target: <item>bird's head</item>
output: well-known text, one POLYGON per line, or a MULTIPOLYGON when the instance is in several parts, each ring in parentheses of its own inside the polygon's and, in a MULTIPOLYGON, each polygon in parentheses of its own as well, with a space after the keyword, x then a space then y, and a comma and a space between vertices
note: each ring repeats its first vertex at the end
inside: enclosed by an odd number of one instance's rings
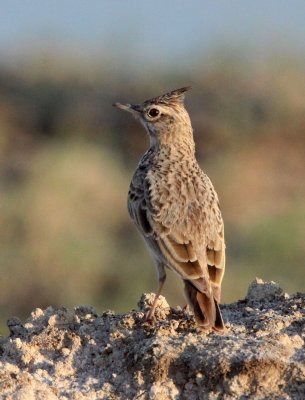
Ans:
POLYGON ((150 136, 152 146, 153 145, 159 143, 171 143, 176 142, 182 139, 186 136, 192 136, 192 129, 189 116, 184 106, 184 93, 191 88, 189 87, 183 87, 144 102, 140 104, 127 104, 115 103, 114 106, 122 110, 129 112, 143 124, 150 136))

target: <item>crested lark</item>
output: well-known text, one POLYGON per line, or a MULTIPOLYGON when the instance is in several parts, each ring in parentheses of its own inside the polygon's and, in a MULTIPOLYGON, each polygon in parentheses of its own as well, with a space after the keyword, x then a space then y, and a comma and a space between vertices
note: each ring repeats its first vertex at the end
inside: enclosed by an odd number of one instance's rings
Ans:
POLYGON ((150 147, 141 160, 132 179, 128 196, 128 210, 155 261, 159 278, 159 287, 153 304, 147 316, 147 320, 153 320, 157 300, 166 279, 166 267, 176 272, 184 281, 186 297, 193 311, 198 326, 204 329, 211 328, 219 332, 224 332, 224 324, 219 307, 221 284, 225 268, 225 255, 224 228, 217 195, 210 180, 200 168, 195 157, 195 147, 192 128, 189 116, 184 106, 184 94, 189 88, 185 87, 136 105, 115 103, 115 107, 129 112, 143 124, 150 137, 150 147))

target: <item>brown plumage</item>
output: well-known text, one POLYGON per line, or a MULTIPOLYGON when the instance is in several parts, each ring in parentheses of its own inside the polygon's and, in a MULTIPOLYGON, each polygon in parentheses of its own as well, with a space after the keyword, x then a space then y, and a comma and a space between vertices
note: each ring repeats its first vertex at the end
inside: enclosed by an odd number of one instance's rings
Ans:
POLYGON ((192 128, 189 116, 184 106, 184 92, 190 88, 182 88, 136 105, 115 103, 116 107, 132 113, 145 126, 150 138, 150 147, 141 160, 132 179, 128 196, 128 209, 131 217, 145 241, 155 261, 159 277, 159 288, 153 305, 147 317, 153 319, 156 302, 166 278, 165 267, 174 271, 184 280, 186 297, 193 310, 197 324, 204 329, 211 328, 220 332, 225 330, 219 307, 221 284, 225 268, 225 254, 224 229, 217 195, 210 180, 200 168, 195 157, 195 147, 192 128))

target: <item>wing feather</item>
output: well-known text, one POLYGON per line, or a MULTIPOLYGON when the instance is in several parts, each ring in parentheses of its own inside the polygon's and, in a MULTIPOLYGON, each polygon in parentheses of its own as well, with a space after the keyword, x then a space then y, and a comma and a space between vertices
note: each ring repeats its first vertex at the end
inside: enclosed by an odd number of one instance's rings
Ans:
POLYGON ((217 198, 210 202, 210 208, 197 206, 194 200, 196 196, 193 186, 188 183, 187 192, 192 194, 192 201, 189 205, 188 211, 182 210, 180 202, 171 199, 171 192, 167 186, 157 193, 153 192, 152 187, 158 187, 151 184, 149 176, 145 176, 140 180, 138 174, 133 180, 130 188, 128 206, 130 214, 151 250, 155 258, 174 270, 184 279, 190 280, 198 290, 207 293, 209 287, 220 287, 225 267, 225 249, 222 218, 219 211, 217 198), (183 212, 191 214, 183 218, 183 212))

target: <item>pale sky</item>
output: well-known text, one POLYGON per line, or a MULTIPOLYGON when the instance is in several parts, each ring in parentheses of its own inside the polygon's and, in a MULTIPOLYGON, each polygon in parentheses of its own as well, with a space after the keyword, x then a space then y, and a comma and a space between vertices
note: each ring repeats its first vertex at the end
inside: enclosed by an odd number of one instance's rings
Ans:
POLYGON ((114 56, 122 58, 130 56, 137 57, 143 62, 156 58, 165 59, 169 62, 186 58, 193 55, 203 54, 218 45, 229 48, 238 46, 257 49, 278 46, 291 47, 300 52, 305 53, 305 1, 301 0, 181 0, 30 0, 0 0, 0 57, 9 58, 27 53, 28 48, 56 48, 70 51, 89 58, 100 57, 104 50, 111 50, 114 56))

